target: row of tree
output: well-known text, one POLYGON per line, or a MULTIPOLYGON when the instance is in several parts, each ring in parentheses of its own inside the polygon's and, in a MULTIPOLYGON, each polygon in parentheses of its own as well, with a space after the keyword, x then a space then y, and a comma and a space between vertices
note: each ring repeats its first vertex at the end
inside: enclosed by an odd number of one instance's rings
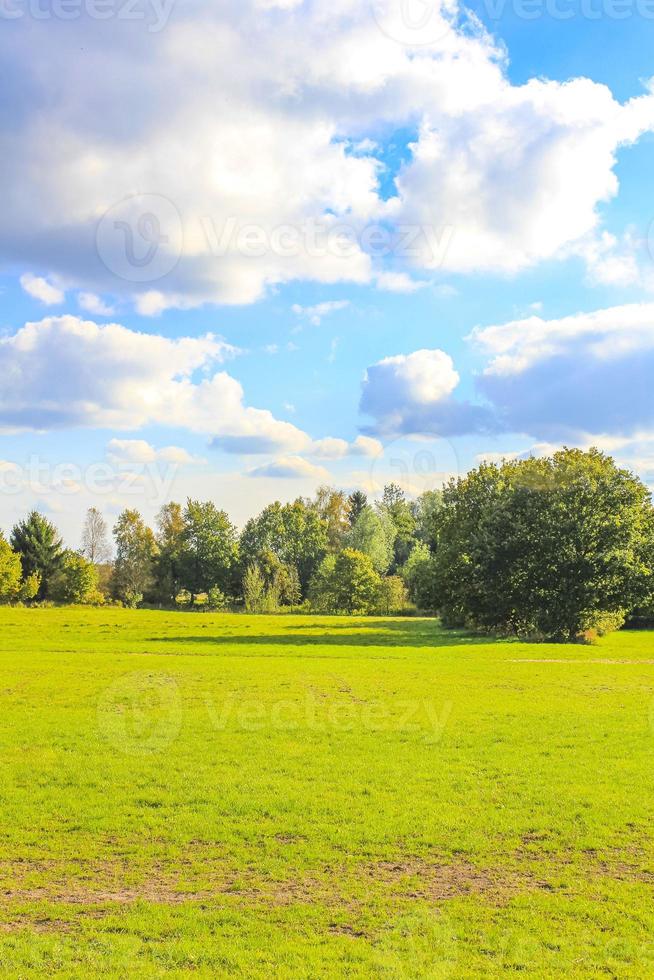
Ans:
POLYGON ((434 538, 435 516, 441 504, 440 493, 428 493, 410 503, 399 487, 388 485, 380 501, 372 505, 361 491, 349 495, 335 488, 321 487, 313 499, 300 498, 289 504, 273 503, 248 522, 240 535, 226 513, 211 502, 188 500, 185 506, 173 501, 161 508, 153 530, 137 510, 124 510, 115 522, 112 548, 106 521, 95 507, 87 512, 80 551, 66 550, 56 529, 41 513, 33 512, 12 530, 8 543, 3 538, 0 565, 0 601, 38 600, 83 603, 113 599, 129 606, 146 604, 220 609, 237 603, 252 611, 274 611, 282 607, 297 607, 308 602, 324 612, 386 612, 403 610, 408 600, 401 571, 415 544, 434 538))
POLYGON ((320 612, 401 612, 409 597, 420 610, 441 613, 447 624, 499 632, 564 639, 617 627, 635 609, 646 616, 653 603, 654 513, 650 492, 639 479, 596 450, 564 450, 550 458, 486 464, 444 487, 410 502, 399 487, 389 484, 376 504, 363 494, 322 487, 314 498, 269 505, 239 533, 226 513, 210 502, 167 503, 160 511, 153 531, 136 510, 124 510, 113 527, 113 561, 106 522, 95 508, 87 513, 80 552, 66 551, 53 524, 36 512, 14 528, 8 541, 0 537, 0 601, 100 602, 109 597, 130 606, 148 604, 218 609, 237 604, 254 613, 307 605, 320 612))

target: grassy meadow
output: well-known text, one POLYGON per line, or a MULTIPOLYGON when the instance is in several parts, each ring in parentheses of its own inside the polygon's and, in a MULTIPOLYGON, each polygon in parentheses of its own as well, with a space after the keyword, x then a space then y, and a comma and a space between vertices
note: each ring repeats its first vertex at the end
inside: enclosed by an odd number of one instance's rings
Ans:
POLYGON ((94 609, 0 610, 0 756, 2 768, 0 839, 0 976, 168 976, 473 978, 510 975, 640 977, 654 976, 654 645, 652 633, 618 633, 591 647, 500 642, 443 631, 434 620, 240 616, 94 609))

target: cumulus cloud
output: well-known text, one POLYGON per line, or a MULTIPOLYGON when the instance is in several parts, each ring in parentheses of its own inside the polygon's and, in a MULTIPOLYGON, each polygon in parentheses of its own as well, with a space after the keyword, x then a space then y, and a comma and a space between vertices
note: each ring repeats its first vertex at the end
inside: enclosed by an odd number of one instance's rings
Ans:
POLYGON ((491 360, 478 381, 479 390, 493 405, 504 428, 533 435, 546 440, 575 439, 602 434, 628 435, 654 426, 654 402, 651 396, 651 380, 654 370, 654 302, 622 306, 550 320, 535 317, 474 330, 472 340, 491 360))
POLYGON ((493 428, 493 420, 487 409, 464 402, 456 401, 452 396, 459 383, 459 376, 449 355, 441 350, 418 350, 410 354, 389 357, 368 368, 364 376, 360 406, 362 412, 373 417, 375 421, 366 431, 379 435, 424 434, 448 436, 460 435, 475 429, 486 431, 493 428))
POLYGON ((377 439, 364 436, 359 436, 351 443, 343 439, 330 437, 315 441, 311 447, 310 454, 318 458, 331 459, 341 459, 351 456, 361 456, 372 457, 379 454, 383 448, 382 444, 377 439))
POLYGON ((77 300, 80 309, 93 315, 100 316, 113 316, 115 312, 114 308, 105 303, 100 297, 93 293, 87 292, 82 292, 78 294, 77 300))
POLYGON ((213 435, 214 442, 233 452, 296 452, 310 447, 312 439, 296 427, 276 419, 269 411, 245 405, 242 385, 224 370, 211 374, 211 369, 237 351, 215 335, 173 339, 132 331, 118 324, 102 325, 65 315, 27 324, 12 336, 0 339, 0 425, 6 430, 46 430, 79 427, 109 428, 134 430, 151 423, 213 435))
POLYGON ((346 300, 341 300, 337 301, 327 301, 311 306, 303 306, 295 303, 292 308, 293 313, 313 326, 320 326, 325 317, 334 313, 345 309, 350 306, 350 302, 346 300))
POLYGON ((0 119, 0 175, 5 195, 0 260, 19 262, 91 292, 131 297, 144 315, 211 302, 254 302, 273 284, 294 281, 377 283, 383 288, 413 289, 406 268, 515 271, 564 253, 576 241, 597 233, 600 206, 617 194, 616 153, 654 127, 653 91, 621 105, 605 86, 578 77, 564 84, 537 78, 518 86, 508 80, 505 53, 476 25, 474 31, 456 0, 435 6, 426 36, 401 38, 397 0, 343 0, 331 5, 287 0, 228 0, 220 4, 175 5, 163 31, 144 19, 70 20, 61 31, 51 19, 19 18, 0 38, 0 57, 14 90, 21 93, 0 119), (380 132, 416 131, 400 172, 388 174, 382 194, 383 149, 380 132), (371 229, 392 229, 391 256, 371 229), (57 78, 57 98, 53 101, 49 79, 57 78))
POLYGON ((65 292, 44 278, 35 276, 29 273, 20 276, 20 282, 21 286, 25 292, 45 305, 59 305, 63 303, 65 299, 65 292))
POLYGON ((145 440, 131 440, 111 439, 107 447, 107 455, 111 462, 119 464, 135 464, 145 465, 160 462, 176 465, 183 465, 206 462, 193 456, 184 448, 175 446, 169 446, 157 449, 145 440))
POLYGON ((654 401, 651 396, 651 379, 654 374, 654 303, 640 303, 548 320, 536 315, 498 325, 476 328, 468 339, 487 359, 486 368, 475 378, 479 402, 473 403, 455 397, 459 378, 450 357, 442 351, 423 351, 386 359, 368 369, 362 387, 361 410, 375 419, 370 431, 387 434, 452 435, 511 432, 525 434, 550 445, 568 441, 581 446, 594 444, 609 451, 622 449, 634 439, 643 442, 654 429, 654 401))
POLYGON ((325 468, 316 465, 301 457, 293 456, 278 459, 250 470, 247 475, 254 478, 303 479, 310 479, 316 481, 326 481, 330 479, 330 474, 325 468))

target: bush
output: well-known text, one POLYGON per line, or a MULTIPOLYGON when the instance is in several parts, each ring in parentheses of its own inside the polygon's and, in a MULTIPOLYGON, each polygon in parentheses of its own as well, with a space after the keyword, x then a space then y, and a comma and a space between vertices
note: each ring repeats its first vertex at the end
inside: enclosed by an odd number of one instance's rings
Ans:
POLYGON ((221 611, 227 608, 227 599, 223 592, 216 586, 215 586, 208 590, 206 599, 205 608, 211 611, 221 611))
POLYGON ((313 607, 318 611, 353 614, 368 614, 374 611, 378 603, 382 581, 368 556, 353 549, 346 549, 337 555, 327 556, 320 565, 310 585, 310 596, 313 607))
POLYGON ((408 601, 408 596, 406 587, 402 578, 398 576, 391 576, 383 579, 379 585, 375 605, 375 612, 384 615, 400 614, 405 611, 408 601))
POLYGON ((65 551, 62 557, 60 566, 51 579, 49 589, 50 597, 56 602, 68 604, 95 604, 102 600, 98 587, 98 575, 95 566, 81 555, 71 551, 65 551))

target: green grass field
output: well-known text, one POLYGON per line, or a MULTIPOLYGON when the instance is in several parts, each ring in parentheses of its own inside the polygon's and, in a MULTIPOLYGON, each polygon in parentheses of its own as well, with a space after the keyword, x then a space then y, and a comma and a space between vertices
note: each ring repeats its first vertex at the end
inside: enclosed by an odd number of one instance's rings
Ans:
POLYGON ((654 712, 654 634, 620 633, 589 647, 494 642, 443 631, 431 620, 360 620, 103 611, 3 609, 0 613, 1 764, 0 971, 1 976, 242 976, 250 978, 383 977, 585 976, 645 977, 654 975, 654 712))

